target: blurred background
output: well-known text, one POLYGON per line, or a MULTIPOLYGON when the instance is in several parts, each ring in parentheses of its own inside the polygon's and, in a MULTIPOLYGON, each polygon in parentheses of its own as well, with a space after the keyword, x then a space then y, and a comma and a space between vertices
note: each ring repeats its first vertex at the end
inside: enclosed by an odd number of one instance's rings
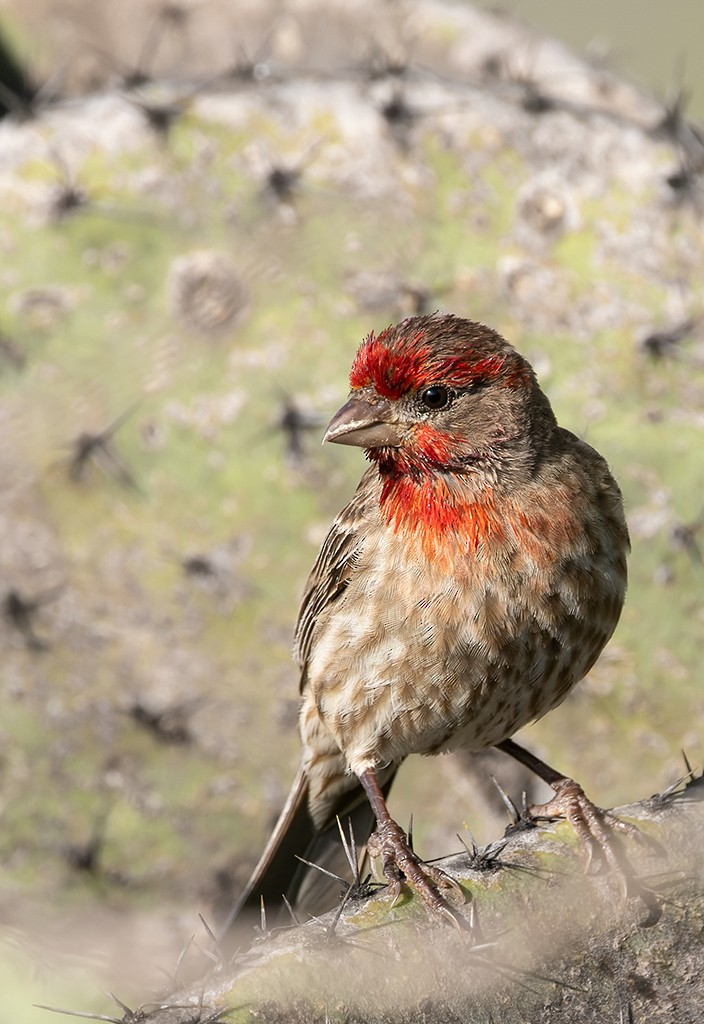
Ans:
MULTIPOLYGON (((704 26, 704 12, 687 0, 674 0, 666 6, 656 0, 623 0, 615 5, 606 0, 597 0, 587 5, 556 4, 550 0, 518 0, 500 5, 489 0, 479 0, 474 6, 522 20, 527 26, 560 40, 578 52, 604 62, 664 99, 683 88, 689 98, 688 113, 695 118, 704 117, 704 70, 700 59, 699 42, 704 26)), ((127 0, 108 5, 82 0, 2 0, 0 7, 6 31, 16 44, 28 68, 53 75, 62 66, 70 78, 78 79, 75 56, 84 67, 91 63, 85 43, 98 48, 105 54, 129 62, 145 38, 139 34, 159 5, 127 0), (66 46, 72 57, 67 61, 66 46)), ((182 0, 167 6, 206 21, 214 9, 220 17, 213 19, 213 30, 225 12, 237 20, 263 10, 268 18, 282 12, 305 8, 305 4, 279 2, 260 4, 220 0, 182 0)), ((174 67, 183 71, 183 56, 199 59, 206 68, 211 55, 188 53, 183 47, 174 67)), ((219 51, 229 40, 214 30, 219 51)), ((389 0, 383 6, 399 9, 405 5, 389 0)))
MULTIPOLYGON (((364 469, 361 453, 318 444, 326 422, 346 395, 349 364, 362 337, 408 314, 441 308, 491 323, 531 359, 561 421, 603 451, 623 487, 634 543, 628 606, 614 639, 587 681, 545 720, 524 731, 521 741, 574 777, 604 806, 641 798, 672 783, 683 772, 682 749, 701 767, 704 498, 704 330, 702 319, 703 90, 697 50, 703 14, 685 2, 570 5, 528 2, 501 11, 460 3, 172 2, 7 2, 3 3, 0 147, 0 974, 13 1020, 45 1020, 32 1001, 115 1014, 99 990, 142 1003, 209 966, 199 912, 215 927, 256 860, 297 766, 297 672, 289 654, 300 594, 318 545, 364 469)), ((413 812, 417 847, 428 858, 458 849, 457 833, 485 842, 500 835, 507 820, 489 777, 494 773, 516 800, 535 783, 504 758, 458 757, 408 761, 393 792, 392 809, 403 824, 413 812)))
POLYGON ((525 23, 562 41, 578 52, 605 59, 621 73, 663 98, 672 96, 682 88, 690 98, 689 114, 699 120, 704 114, 704 74, 699 57, 698 36, 704 26, 704 12, 683 0, 677 0, 665 7, 656 0, 624 0, 616 5, 604 0, 596 0, 588 5, 555 4, 548 0, 518 0, 514 3, 499 5, 483 1, 478 5, 486 9, 503 10, 522 19, 525 23))

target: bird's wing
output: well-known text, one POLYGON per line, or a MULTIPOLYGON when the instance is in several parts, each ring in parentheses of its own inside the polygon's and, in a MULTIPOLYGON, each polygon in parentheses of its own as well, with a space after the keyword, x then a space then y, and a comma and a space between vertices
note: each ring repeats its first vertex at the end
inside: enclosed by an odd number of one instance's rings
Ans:
POLYGON ((363 532, 360 528, 369 515, 378 499, 378 471, 372 467, 362 478, 353 498, 335 519, 322 545, 305 587, 295 632, 294 655, 302 668, 302 689, 305 681, 305 670, 310 652, 314 628, 322 612, 344 592, 354 571, 354 564, 363 543, 363 532))
MULTIPOLYGON (((222 935, 232 932, 240 915, 257 912, 262 897, 274 918, 283 907, 282 892, 298 912, 318 914, 334 906, 341 886, 326 873, 346 877, 350 873, 344 848, 340 840, 338 820, 347 835, 352 834, 359 854, 364 858, 364 848, 375 823, 375 817, 362 788, 352 776, 349 789, 341 793, 322 828, 315 826, 308 808, 308 781, 301 767, 295 780, 285 806, 262 855, 242 895, 227 917, 222 935), (322 872, 301 863, 300 858, 318 866, 322 872)), ((306 585, 296 629, 295 652, 302 667, 302 688, 305 684, 307 663, 319 619, 346 588, 354 571, 355 561, 361 549, 364 522, 378 510, 380 482, 377 469, 373 466, 363 477, 351 502, 337 517, 324 541, 306 585)), ((397 767, 390 764, 378 774, 384 795, 388 795, 397 767)))

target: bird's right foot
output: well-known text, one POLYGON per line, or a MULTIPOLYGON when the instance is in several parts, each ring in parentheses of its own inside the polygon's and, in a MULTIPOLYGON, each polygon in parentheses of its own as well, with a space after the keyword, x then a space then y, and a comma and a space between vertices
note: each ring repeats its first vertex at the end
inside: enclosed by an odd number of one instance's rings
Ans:
POLYGON ((423 862, 413 851, 406 835, 397 823, 390 818, 378 826, 367 842, 367 850, 371 859, 380 859, 384 876, 388 884, 393 907, 400 897, 405 883, 420 897, 427 906, 458 928, 464 927, 464 919, 459 916, 446 897, 451 895, 454 903, 465 903, 465 894, 458 882, 435 866, 423 862))
POLYGON ((467 923, 457 913, 446 899, 447 894, 452 893, 458 903, 465 903, 465 893, 456 881, 436 867, 423 863, 414 852, 406 834, 390 816, 375 770, 368 768, 358 774, 358 778, 368 797, 377 821, 377 827, 367 841, 367 851, 372 860, 379 858, 392 896, 392 906, 397 902, 401 894, 404 882, 415 891, 427 906, 442 916, 460 931, 467 923))

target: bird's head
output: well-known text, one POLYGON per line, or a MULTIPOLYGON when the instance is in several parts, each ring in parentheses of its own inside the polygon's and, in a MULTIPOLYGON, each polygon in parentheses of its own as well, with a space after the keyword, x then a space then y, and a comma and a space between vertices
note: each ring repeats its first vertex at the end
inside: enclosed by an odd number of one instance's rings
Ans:
POLYGON ((410 318, 376 335, 370 333, 359 349, 351 369, 349 401, 335 414, 326 432, 324 440, 363 447, 384 474, 417 477, 496 470, 499 465, 510 475, 530 473, 543 440, 555 427, 555 418, 528 362, 496 332, 481 324, 449 315, 439 314, 410 318))

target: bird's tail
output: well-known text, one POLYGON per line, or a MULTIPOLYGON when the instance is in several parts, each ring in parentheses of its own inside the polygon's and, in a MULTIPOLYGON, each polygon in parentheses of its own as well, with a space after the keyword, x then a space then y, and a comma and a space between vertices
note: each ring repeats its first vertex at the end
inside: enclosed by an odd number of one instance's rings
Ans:
MULTIPOLYGON (((285 908, 284 896, 294 910, 304 917, 325 912, 334 906, 344 886, 329 876, 326 871, 352 882, 352 872, 340 835, 338 819, 346 836, 353 835, 357 853, 363 857, 365 845, 375 825, 374 815, 361 786, 350 776, 351 788, 342 794, 329 819, 320 829, 315 826, 308 807, 308 780, 300 767, 283 809, 261 856, 243 892, 229 913, 221 929, 223 939, 231 930, 236 920, 252 914, 259 914, 263 899, 269 921, 274 923, 285 908), (303 863, 300 858, 318 866, 313 868, 303 863)), ((390 789, 396 770, 395 766, 387 769, 382 780, 382 787, 385 797, 390 789)))

